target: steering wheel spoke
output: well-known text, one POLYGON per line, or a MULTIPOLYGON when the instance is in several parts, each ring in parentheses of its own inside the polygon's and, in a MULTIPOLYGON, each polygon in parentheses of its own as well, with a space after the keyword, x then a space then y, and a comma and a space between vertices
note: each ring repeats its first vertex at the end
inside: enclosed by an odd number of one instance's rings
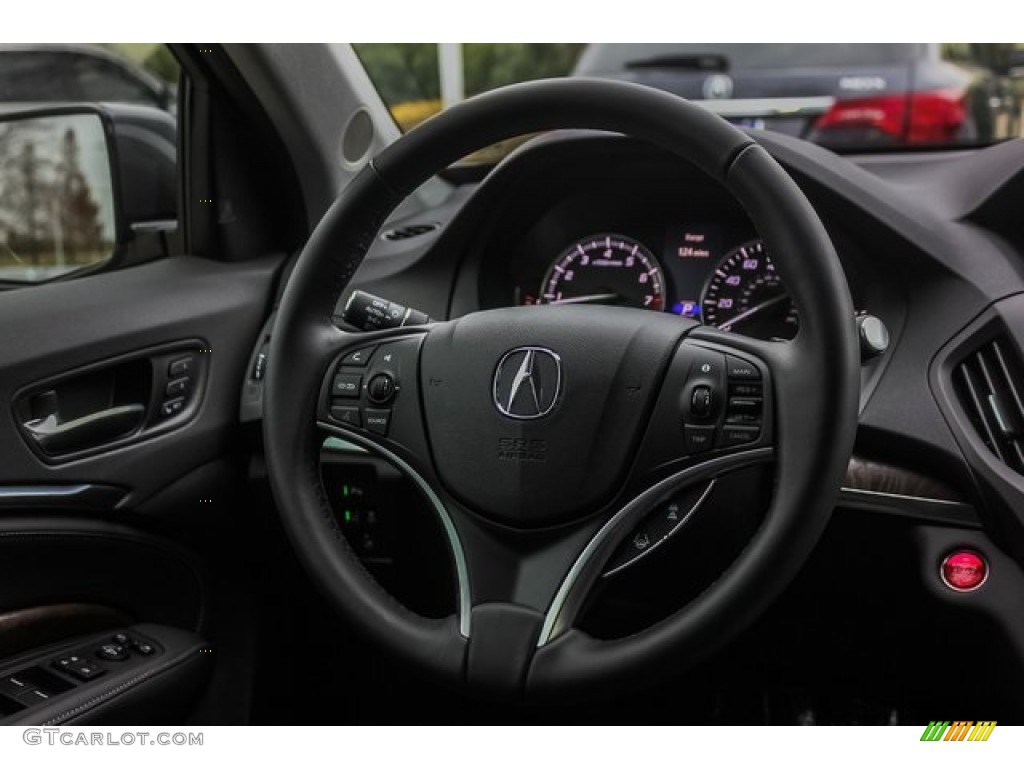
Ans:
POLYGON ((664 477, 691 466, 705 464, 719 457, 772 447, 775 421, 773 406, 775 377, 772 373, 778 354, 768 343, 736 338, 725 332, 698 327, 693 329, 676 349, 668 366, 632 471, 631 484, 641 490, 664 477))
POLYGON ((326 426, 347 430, 368 440, 396 448, 408 444, 411 451, 422 452, 422 417, 419 407, 418 357, 426 328, 421 328, 361 334, 346 334, 334 344, 327 359, 317 402, 317 421, 326 426))

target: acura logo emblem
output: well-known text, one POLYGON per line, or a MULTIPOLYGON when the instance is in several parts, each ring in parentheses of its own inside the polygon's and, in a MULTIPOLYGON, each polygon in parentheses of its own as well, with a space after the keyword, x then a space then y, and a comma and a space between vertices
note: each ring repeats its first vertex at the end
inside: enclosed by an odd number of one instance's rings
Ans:
POLYGON ((505 354, 500 361, 495 372, 493 384, 493 402, 501 413, 511 418, 526 420, 539 418, 549 413, 557 402, 561 385, 561 360, 556 353, 541 347, 520 347, 505 354))
POLYGON ((705 99, 713 100, 722 99, 730 99, 733 93, 734 84, 732 79, 728 75, 717 73, 708 77, 704 82, 702 88, 702 92, 705 99))

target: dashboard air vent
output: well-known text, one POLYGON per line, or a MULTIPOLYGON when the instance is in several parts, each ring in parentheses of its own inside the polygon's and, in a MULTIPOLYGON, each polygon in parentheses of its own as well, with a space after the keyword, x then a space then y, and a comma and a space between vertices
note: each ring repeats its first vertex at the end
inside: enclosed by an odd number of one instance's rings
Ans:
POLYGON ((391 241, 400 241, 420 236, 436 230, 440 225, 436 223, 426 223, 424 224, 412 224, 388 230, 381 236, 386 240, 391 241))
POLYGON ((1020 474, 1024 473, 1024 367, 1011 343, 1003 336, 985 344, 964 359, 954 370, 954 385, 962 406, 976 430, 987 446, 1001 461, 1020 474))

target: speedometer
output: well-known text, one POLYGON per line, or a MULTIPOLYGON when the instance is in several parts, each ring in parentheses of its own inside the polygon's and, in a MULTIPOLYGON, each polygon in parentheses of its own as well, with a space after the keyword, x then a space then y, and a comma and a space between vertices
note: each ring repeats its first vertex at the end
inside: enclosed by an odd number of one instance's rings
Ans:
POLYGON ((708 279, 702 299, 702 311, 704 322, 724 330, 764 339, 793 339, 799 326, 796 311, 771 258, 761 240, 751 240, 729 252, 708 279))
POLYGON ((559 255, 549 268, 542 281, 538 303, 559 304, 582 303, 611 304, 662 310, 665 306, 665 281, 661 267, 647 248, 634 239, 616 234, 597 234, 574 242, 559 255))

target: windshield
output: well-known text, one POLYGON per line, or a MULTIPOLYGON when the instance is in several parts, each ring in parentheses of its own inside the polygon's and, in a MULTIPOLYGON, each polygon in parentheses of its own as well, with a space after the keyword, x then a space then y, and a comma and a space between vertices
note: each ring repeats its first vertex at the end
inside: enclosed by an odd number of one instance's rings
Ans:
MULTIPOLYGON (((1024 129, 1024 44, 1007 43, 885 44, 751 44, 724 43, 586 44, 376 44, 356 44, 356 52, 403 132, 461 99, 510 83, 557 76, 607 78, 650 86, 694 100, 742 128, 772 131, 818 143, 840 152, 958 148, 985 145, 1021 136, 1024 129)), ((511 146, 506 144, 497 151, 498 157, 511 146)))

